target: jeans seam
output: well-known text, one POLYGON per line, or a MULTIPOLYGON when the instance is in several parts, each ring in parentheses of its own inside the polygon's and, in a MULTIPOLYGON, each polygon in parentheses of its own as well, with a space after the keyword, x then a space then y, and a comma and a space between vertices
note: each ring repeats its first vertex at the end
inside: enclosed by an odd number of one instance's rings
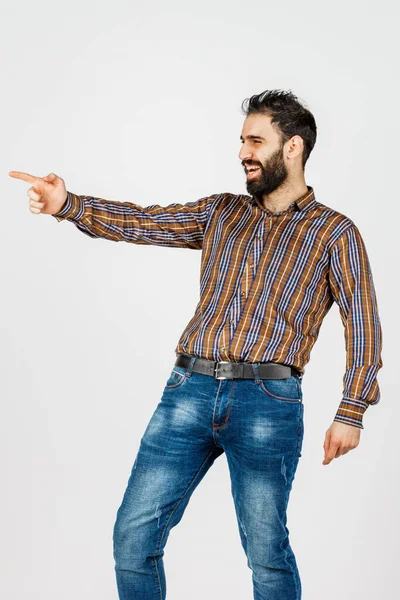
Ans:
MULTIPOLYGON (((292 571, 295 589, 296 591, 296 600, 300 600, 299 593, 299 592, 298 579, 297 581, 295 570, 292 570, 291 566, 288 561, 287 558, 287 551, 288 550, 284 549, 284 559, 289 568, 290 571, 292 571)), ((289 487, 286 491, 285 512, 286 513, 288 505, 290 491, 289 487)))
POLYGON ((300 442, 302 434, 302 424, 301 419, 303 407, 302 403, 302 399, 300 402, 299 400, 299 408, 297 416, 297 440, 295 452, 293 458, 298 459, 300 458, 300 442))
MULTIPOLYGON (((284 558, 285 562, 288 566, 293 575, 294 585, 296 593, 296 597, 295 600, 300 600, 301 596, 300 595, 300 588, 298 584, 298 580, 296 576, 295 570, 292 570, 291 566, 287 559, 287 551, 288 550, 284 549, 284 558)), ((294 475, 292 473, 290 485, 287 486, 285 493, 285 515, 287 512, 290 492, 292 487, 294 475)), ((298 416, 298 425, 300 422, 300 416, 301 412, 299 409, 298 416)), ((298 460, 296 456, 297 452, 295 449, 295 455, 293 458, 294 461, 298 460)), ((301 409, 301 406, 298 407, 301 409)))
POLYGON ((232 384, 232 385, 230 393, 229 402, 226 415, 225 420, 221 425, 217 424, 214 424, 214 419, 212 424, 213 430, 220 430, 224 428, 228 424, 229 416, 233 399, 234 398, 232 398, 236 380, 234 378, 232 384))
POLYGON ((172 510, 167 520, 161 533, 161 536, 158 542, 158 550, 160 550, 161 544, 163 538, 169 522, 171 520, 172 516, 182 500, 187 493, 190 488, 193 484, 203 467, 213 453, 213 451, 210 451, 203 461, 190 482, 182 495, 178 500, 172 510))
POLYGON ((157 579, 158 587, 159 594, 160 600, 162 600, 162 591, 161 582, 159 576, 156 560, 156 557, 153 557, 153 561, 157 579))

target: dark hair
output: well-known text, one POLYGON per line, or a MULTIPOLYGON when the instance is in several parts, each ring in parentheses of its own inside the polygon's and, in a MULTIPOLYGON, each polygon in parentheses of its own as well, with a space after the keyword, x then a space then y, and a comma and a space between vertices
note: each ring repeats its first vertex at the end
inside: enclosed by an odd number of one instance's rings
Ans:
POLYGON ((302 157, 302 163, 303 169, 308 158, 315 144, 317 135, 317 129, 314 117, 305 105, 301 104, 296 96, 290 90, 286 91, 282 90, 267 90, 259 94, 243 100, 241 107, 246 116, 250 114, 265 114, 271 117, 271 123, 276 125, 281 137, 282 144, 295 135, 302 137, 304 146, 302 157))

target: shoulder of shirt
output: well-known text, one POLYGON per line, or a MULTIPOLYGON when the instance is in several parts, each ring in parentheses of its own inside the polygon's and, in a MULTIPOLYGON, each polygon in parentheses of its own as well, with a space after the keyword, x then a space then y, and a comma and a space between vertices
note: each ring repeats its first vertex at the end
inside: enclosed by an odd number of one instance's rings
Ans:
POLYGON ((335 222, 339 222, 348 226, 355 225, 352 219, 346 215, 333 208, 323 204, 315 200, 314 206, 320 209, 321 213, 326 215, 330 219, 335 222))
POLYGON ((327 245, 328 249, 332 249, 342 237, 351 230, 358 232, 358 228, 352 219, 346 215, 334 209, 319 202, 314 203, 321 209, 321 215, 326 215, 327 219, 327 224, 330 230, 327 245))
POLYGON ((247 199, 247 203, 251 197, 232 193, 230 192, 220 192, 222 193, 217 193, 213 194, 209 197, 213 199, 217 202, 230 201, 234 200, 245 202, 245 199, 247 199))
POLYGON ((207 196, 208 202, 209 210, 216 210, 217 208, 226 204, 232 205, 233 202, 240 203, 244 204, 246 202, 245 198, 247 198, 247 204, 249 204, 248 200, 252 197, 247 197, 243 195, 240 195, 229 192, 222 192, 220 193, 215 193, 211 195, 207 196))

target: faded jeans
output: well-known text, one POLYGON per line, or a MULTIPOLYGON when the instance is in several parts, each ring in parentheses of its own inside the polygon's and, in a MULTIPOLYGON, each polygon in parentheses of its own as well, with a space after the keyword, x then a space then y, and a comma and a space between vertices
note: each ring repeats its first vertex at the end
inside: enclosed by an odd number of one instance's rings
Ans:
POLYGON ((281 380, 259 379, 258 363, 251 363, 256 379, 219 379, 192 371, 194 356, 187 368, 173 366, 159 402, 140 441, 140 445, 114 525, 113 540, 116 580, 120 600, 164 600, 166 596, 166 580, 163 562, 164 550, 171 528, 179 523, 192 494, 216 458, 225 452, 231 480, 231 488, 241 541, 251 573, 255 600, 301 600, 301 584, 295 557, 289 542, 289 531, 286 525, 286 509, 303 442, 303 416, 304 410, 301 378, 296 375, 281 380))

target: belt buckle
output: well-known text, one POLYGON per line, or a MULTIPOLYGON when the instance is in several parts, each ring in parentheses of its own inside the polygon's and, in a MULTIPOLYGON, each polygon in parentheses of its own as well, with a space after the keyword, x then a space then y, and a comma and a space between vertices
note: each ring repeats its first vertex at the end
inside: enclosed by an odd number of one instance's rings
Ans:
POLYGON ((216 362, 216 363, 214 371, 214 378, 219 380, 223 380, 228 379, 228 377, 220 376, 218 376, 218 366, 221 364, 228 364, 231 362, 229 361, 218 361, 220 362, 216 362))

